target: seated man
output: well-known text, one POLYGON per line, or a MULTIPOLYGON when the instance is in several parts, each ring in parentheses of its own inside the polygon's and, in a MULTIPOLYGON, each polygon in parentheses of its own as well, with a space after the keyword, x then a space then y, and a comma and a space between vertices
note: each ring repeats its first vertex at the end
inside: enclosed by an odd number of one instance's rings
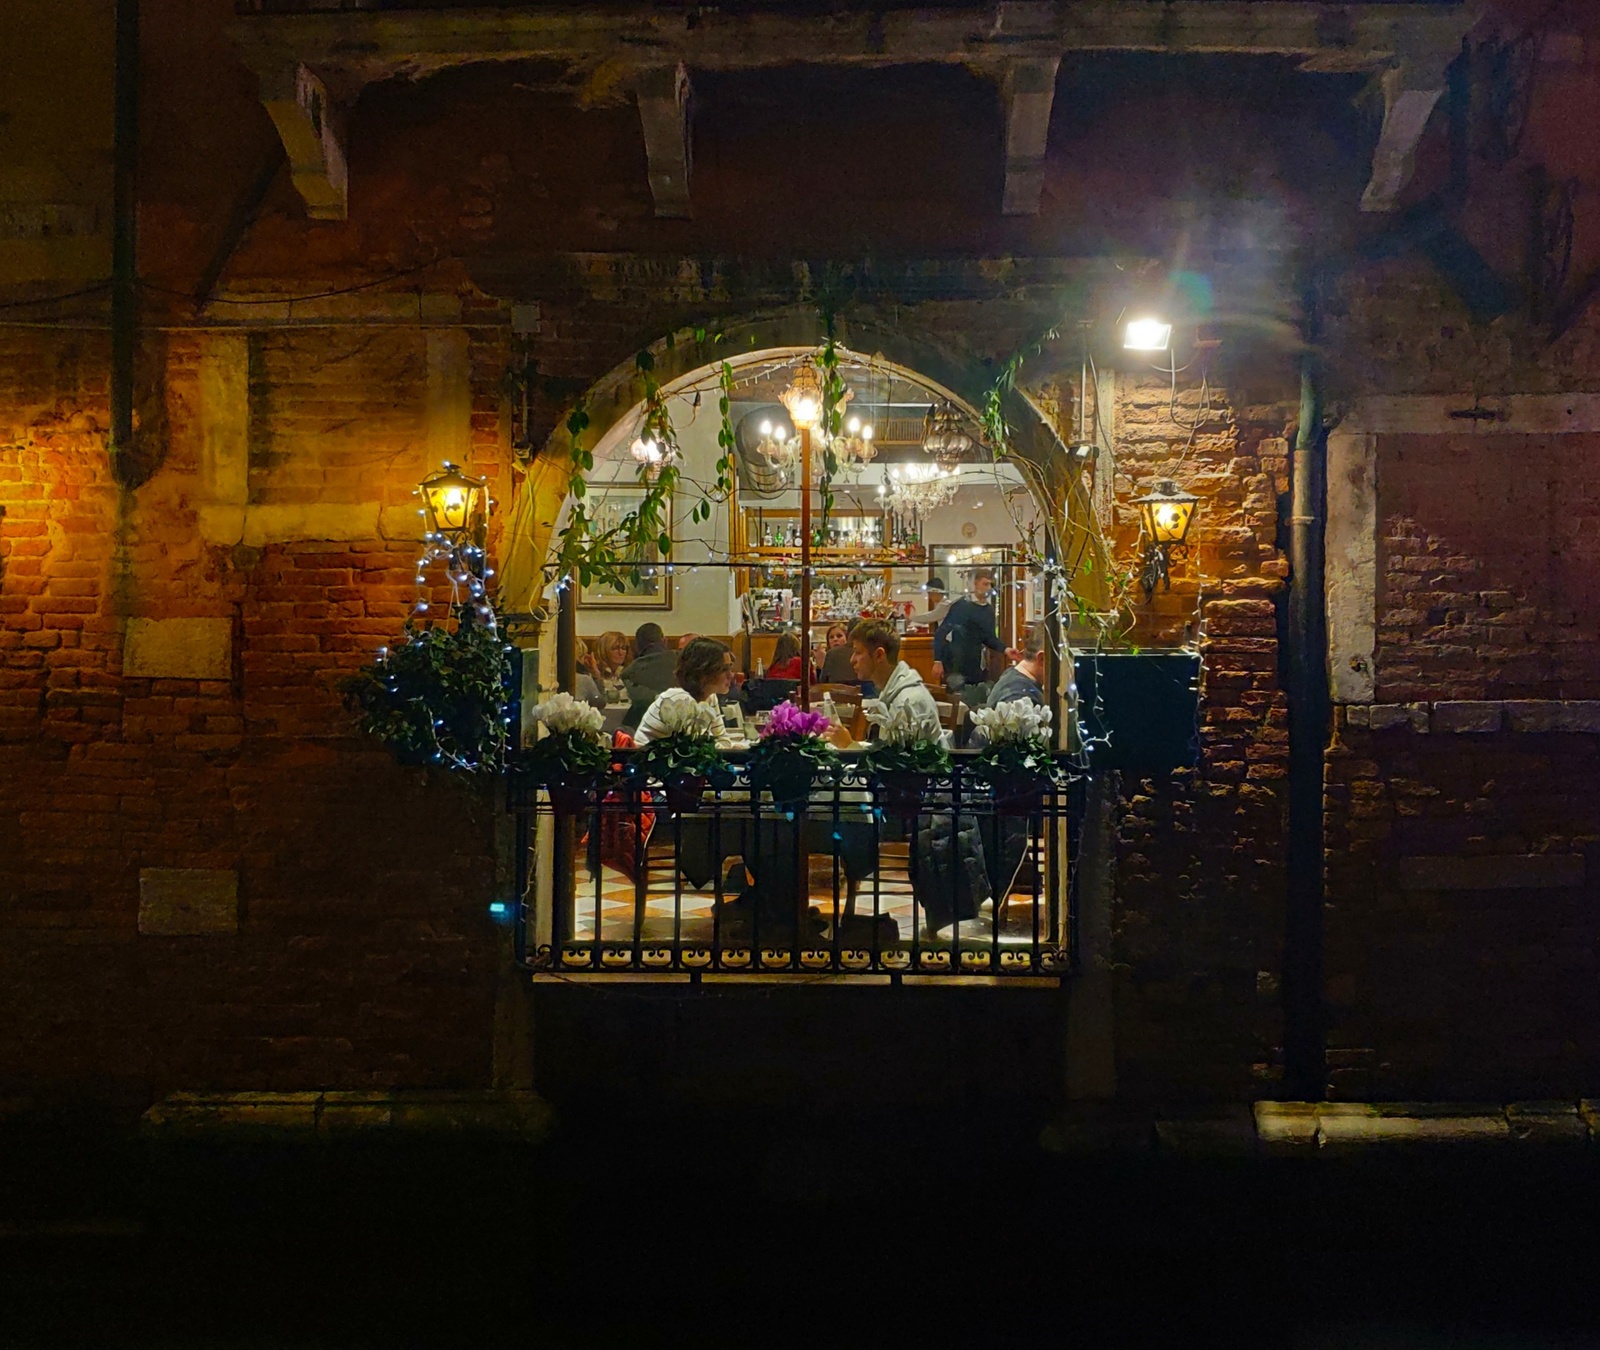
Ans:
POLYGON ((662 628, 651 621, 640 626, 635 635, 635 658, 621 671, 621 677, 630 700, 630 707, 622 722, 623 728, 631 730, 638 726, 644 713, 660 694, 675 684, 677 657, 666 645, 662 628))
MULTIPOLYGON (((938 941, 938 933, 957 920, 973 919, 992 894, 976 814, 955 812, 930 801, 929 808, 917 816, 911 871, 913 891, 924 924, 923 941, 938 941)), ((916 671, 899 658, 900 638, 889 626, 871 620, 860 624, 852 632, 852 665, 858 675, 882 688, 881 703, 886 712, 901 706, 909 707, 931 738, 941 735, 937 704, 916 671)))
POLYGON ((937 705, 918 672, 899 657, 900 637, 888 625, 878 621, 870 620, 859 623, 851 634, 851 666, 858 678, 872 683, 881 691, 877 698, 886 712, 903 703, 912 708, 917 716, 928 723, 931 735, 938 736, 940 726, 937 705))
POLYGON ((1015 663, 1003 673, 991 688, 986 706, 994 709, 1002 703, 1023 697, 1036 705, 1042 705, 1044 701, 1042 686, 1046 675, 1048 640, 1046 625, 1040 621, 1028 626, 1021 651, 1015 663))

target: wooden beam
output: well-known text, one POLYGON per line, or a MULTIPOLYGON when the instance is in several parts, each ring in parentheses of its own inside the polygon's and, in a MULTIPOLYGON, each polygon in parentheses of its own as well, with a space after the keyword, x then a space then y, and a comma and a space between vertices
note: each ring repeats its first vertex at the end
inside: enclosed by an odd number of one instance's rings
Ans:
POLYGON ((1006 111, 1006 168, 1002 211, 1007 216, 1039 214, 1049 126, 1060 57, 1009 61, 1002 89, 1006 111))
POLYGON ((345 220, 348 210, 348 170, 344 139, 344 116, 322 77, 304 63, 290 63, 261 76, 263 103, 276 125, 290 164, 294 185, 306 203, 309 215, 314 219, 345 220))
POLYGON ((1454 47, 1443 52, 1403 57, 1383 73, 1382 82, 1385 110, 1378 144, 1374 151, 1372 176, 1361 200, 1361 210, 1371 212, 1395 211, 1401 194, 1413 175, 1416 149, 1434 109, 1446 89, 1446 70, 1458 51, 1454 47))
POLYGON ((686 69, 681 63, 674 66, 650 68, 640 74, 635 88, 647 154, 648 176, 658 218, 689 218, 691 214, 690 189, 691 149, 689 118, 690 85, 686 69))
POLYGON ((513 9, 352 10, 240 16, 230 30, 249 64, 260 73, 305 64, 327 73, 337 70, 353 87, 403 74, 410 79, 473 62, 555 60, 582 66, 608 62, 632 70, 688 65, 706 69, 747 69, 795 63, 885 66, 914 63, 989 64, 1016 58, 1054 59, 1069 51, 1144 51, 1189 54, 1283 55, 1326 69, 1376 69, 1414 48, 1455 47, 1474 16, 1470 3, 1326 3, 1304 0, 1251 3, 1247 0, 1078 0, 1070 5, 1023 3, 945 8, 879 7, 826 12, 702 8, 691 25, 676 8, 636 3, 602 7, 555 4, 513 9))

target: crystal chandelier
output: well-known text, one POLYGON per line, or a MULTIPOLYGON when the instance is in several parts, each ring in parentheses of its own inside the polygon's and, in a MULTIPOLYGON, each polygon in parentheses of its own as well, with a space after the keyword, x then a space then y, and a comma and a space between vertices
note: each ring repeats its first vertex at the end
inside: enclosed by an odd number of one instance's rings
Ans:
POLYGON ((967 431, 964 417, 949 401, 930 407, 925 424, 925 431, 922 448, 940 468, 953 473, 975 447, 975 440, 967 431))
POLYGON ((893 466, 887 471, 884 483, 878 488, 878 495, 886 497, 891 508, 925 513, 952 501, 959 485, 959 472, 928 462, 915 462, 893 466))
POLYGON ((874 427, 857 416, 850 416, 842 432, 831 440, 830 446, 842 471, 857 474, 874 460, 876 454, 874 427))
POLYGON ((675 448, 654 434, 645 433, 635 438, 630 448, 630 453, 637 464, 644 470, 647 477, 652 475, 663 466, 675 463, 677 456, 675 448))
POLYGON ((775 424, 770 420, 764 420, 759 424, 760 440, 757 445, 757 451, 782 477, 786 483, 790 473, 798 462, 801 446, 799 438, 791 435, 789 428, 781 422, 775 424))

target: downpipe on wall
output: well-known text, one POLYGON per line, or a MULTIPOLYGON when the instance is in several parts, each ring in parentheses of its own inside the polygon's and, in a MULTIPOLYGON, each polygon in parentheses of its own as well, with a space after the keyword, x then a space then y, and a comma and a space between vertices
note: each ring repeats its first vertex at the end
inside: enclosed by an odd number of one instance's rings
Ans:
POLYGON ((135 428, 136 362, 139 333, 139 282, 137 266, 139 123, 140 0, 117 0, 115 13, 112 285, 111 289, 110 452, 113 474, 124 485, 136 479, 135 428))
POLYGON ((1290 581, 1287 606, 1287 685, 1289 728, 1289 815, 1283 973, 1284 1055, 1283 1095, 1292 1100, 1322 1100, 1326 1090, 1326 1051, 1323 997, 1324 816, 1324 764, 1330 716, 1325 607, 1326 434, 1323 425, 1321 375, 1317 352, 1319 329, 1315 288, 1308 295, 1298 432, 1292 458, 1290 532, 1290 581))

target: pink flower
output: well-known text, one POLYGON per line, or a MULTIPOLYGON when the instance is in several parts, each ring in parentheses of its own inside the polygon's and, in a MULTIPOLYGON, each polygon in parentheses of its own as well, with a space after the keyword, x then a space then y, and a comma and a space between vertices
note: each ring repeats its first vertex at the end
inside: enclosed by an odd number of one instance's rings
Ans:
POLYGON ((761 738, 821 736, 828 731, 830 724, 826 716, 819 712, 804 711, 791 702, 786 701, 773 709, 769 721, 761 733, 761 738))

